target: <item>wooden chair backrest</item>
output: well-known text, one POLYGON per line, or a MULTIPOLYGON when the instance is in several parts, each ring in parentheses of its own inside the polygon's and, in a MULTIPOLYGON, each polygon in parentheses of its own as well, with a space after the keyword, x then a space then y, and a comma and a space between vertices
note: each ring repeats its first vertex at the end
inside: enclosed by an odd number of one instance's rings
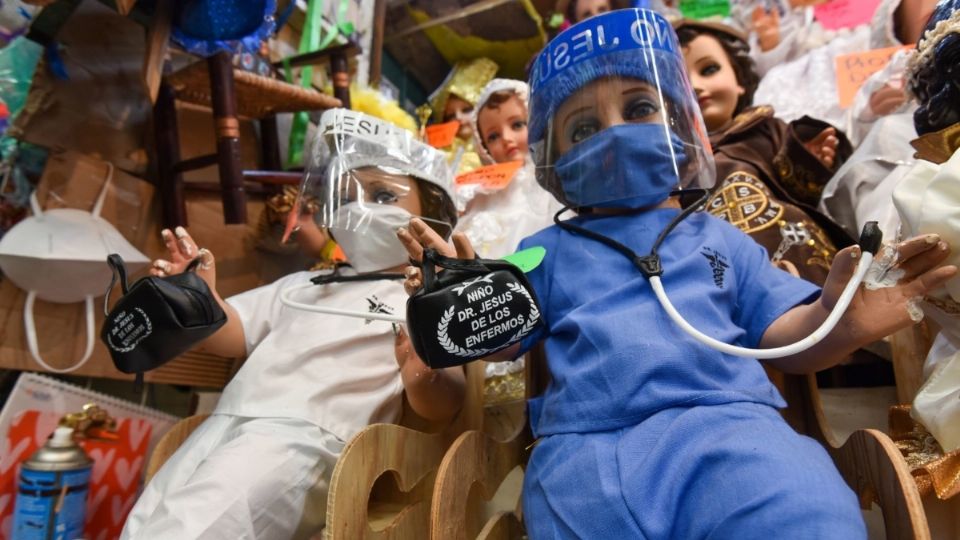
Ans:
POLYGON ((463 406, 452 421, 444 423, 429 422, 416 414, 405 400, 399 425, 377 424, 369 426, 349 441, 336 465, 331 479, 327 505, 326 539, 376 538, 423 539, 428 533, 431 501, 437 468, 451 444, 462 432, 482 427, 483 411, 482 395, 485 370, 482 363, 474 362, 466 365, 466 392, 463 406))
MULTIPOLYGON (((500 511, 485 520, 487 501, 491 501, 506 478, 517 466, 524 466, 533 437, 524 411, 517 430, 505 441, 499 440, 489 431, 475 429, 463 432, 451 445, 439 467, 434 489, 431 513, 430 538, 434 540, 519 539, 524 537, 522 514, 519 505, 511 511, 500 511)), ((525 356, 525 391, 527 399, 542 395, 550 381, 544 349, 541 343, 525 356)))

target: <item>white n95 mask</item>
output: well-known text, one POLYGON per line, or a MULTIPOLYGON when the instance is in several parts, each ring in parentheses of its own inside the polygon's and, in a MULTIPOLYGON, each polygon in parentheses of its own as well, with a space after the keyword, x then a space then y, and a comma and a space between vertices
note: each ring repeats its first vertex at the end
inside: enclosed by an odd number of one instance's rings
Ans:
POLYGON ((0 241, 0 271, 18 287, 28 292, 24 308, 24 325, 29 353, 47 371, 62 373, 74 371, 90 358, 94 344, 94 323, 93 298, 102 295, 112 276, 112 271, 105 261, 110 253, 118 253, 127 261, 130 272, 136 272, 149 264, 149 259, 132 245, 107 221, 99 215, 112 177, 113 165, 109 164, 108 175, 92 211, 64 208, 42 211, 35 193, 30 198, 33 215, 20 222, 6 233, 0 241), (87 343, 82 358, 71 367, 62 369, 51 367, 40 357, 32 306, 37 298, 48 302, 65 303, 85 302, 87 343))
POLYGON ((403 207, 381 204, 362 204, 355 201, 338 207, 335 217, 335 227, 331 227, 331 233, 344 252, 351 266, 359 273, 366 273, 385 269, 400 265, 407 261, 409 257, 405 249, 396 236, 397 229, 406 227, 413 215, 403 207))

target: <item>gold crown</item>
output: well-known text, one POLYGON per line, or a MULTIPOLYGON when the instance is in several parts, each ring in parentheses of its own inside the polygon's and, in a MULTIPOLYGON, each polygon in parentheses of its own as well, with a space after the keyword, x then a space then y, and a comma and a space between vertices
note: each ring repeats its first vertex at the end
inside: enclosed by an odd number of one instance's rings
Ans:
POLYGON ((499 68, 495 62, 487 58, 477 58, 472 60, 457 62, 445 80, 429 98, 435 120, 442 120, 443 115, 447 100, 451 94, 455 95, 475 106, 486 83, 494 78, 499 68))

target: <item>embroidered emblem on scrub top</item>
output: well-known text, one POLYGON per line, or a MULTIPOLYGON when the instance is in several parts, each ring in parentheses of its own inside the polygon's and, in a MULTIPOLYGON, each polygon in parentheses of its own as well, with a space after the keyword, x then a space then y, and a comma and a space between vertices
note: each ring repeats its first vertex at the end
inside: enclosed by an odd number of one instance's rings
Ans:
POLYGON ((723 289, 724 285, 725 272, 729 265, 726 261, 726 257, 725 257, 715 250, 711 248, 705 248, 701 253, 709 263, 713 273, 713 279, 715 284, 718 288, 723 289))
MULTIPOLYGON (((367 299, 369 306, 368 312, 372 313, 387 314, 393 314, 395 309, 378 299, 376 295, 373 295, 367 299)), ((365 324, 368 324, 373 320, 369 319, 365 319, 365 324)))
POLYGON ((727 221, 748 234, 777 225, 784 214, 784 207, 778 202, 772 198, 768 189, 758 178, 750 174, 741 171, 729 175, 708 205, 708 209, 711 214, 727 221))

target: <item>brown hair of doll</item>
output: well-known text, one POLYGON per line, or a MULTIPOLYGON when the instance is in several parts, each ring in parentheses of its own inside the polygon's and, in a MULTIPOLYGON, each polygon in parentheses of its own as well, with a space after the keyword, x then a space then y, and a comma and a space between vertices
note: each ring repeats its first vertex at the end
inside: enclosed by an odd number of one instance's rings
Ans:
POLYGON ((517 97, 517 94, 511 90, 499 90, 491 94, 482 106, 481 111, 488 108, 497 109, 503 104, 513 97, 517 97))
MULTIPOLYGON (((580 21, 576 21, 576 16, 577 0, 569 0, 566 5, 566 9, 564 11, 565 18, 570 24, 575 24, 580 21)), ((616 10, 629 8, 632 4, 626 0, 610 0, 609 2, 611 10, 616 10)))
POLYGON ((486 109, 497 109, 512 98, 521 99, 514 91, 507 89, 494 92, 487 98, 477 113, 477 124, 476 128, 480 134, 479 139, 485 150, 490 151, 486 146, 485 138, 482 134, 479 123, 479 114, 486 109))
POLYGON ((681 46, 685 46, 700 35, 707 35, 717 39, 727 56, 733 69, 738 83, 745 90, 737 102, 733 115, 735 117, 753 104, 753 98, 761 78, 757 74, 755 62, 749 55, 750 49, 745 39, 735 33, 737 31, 715 23, 704 23, 693 21, 680 21, 675 27, 681 46))

